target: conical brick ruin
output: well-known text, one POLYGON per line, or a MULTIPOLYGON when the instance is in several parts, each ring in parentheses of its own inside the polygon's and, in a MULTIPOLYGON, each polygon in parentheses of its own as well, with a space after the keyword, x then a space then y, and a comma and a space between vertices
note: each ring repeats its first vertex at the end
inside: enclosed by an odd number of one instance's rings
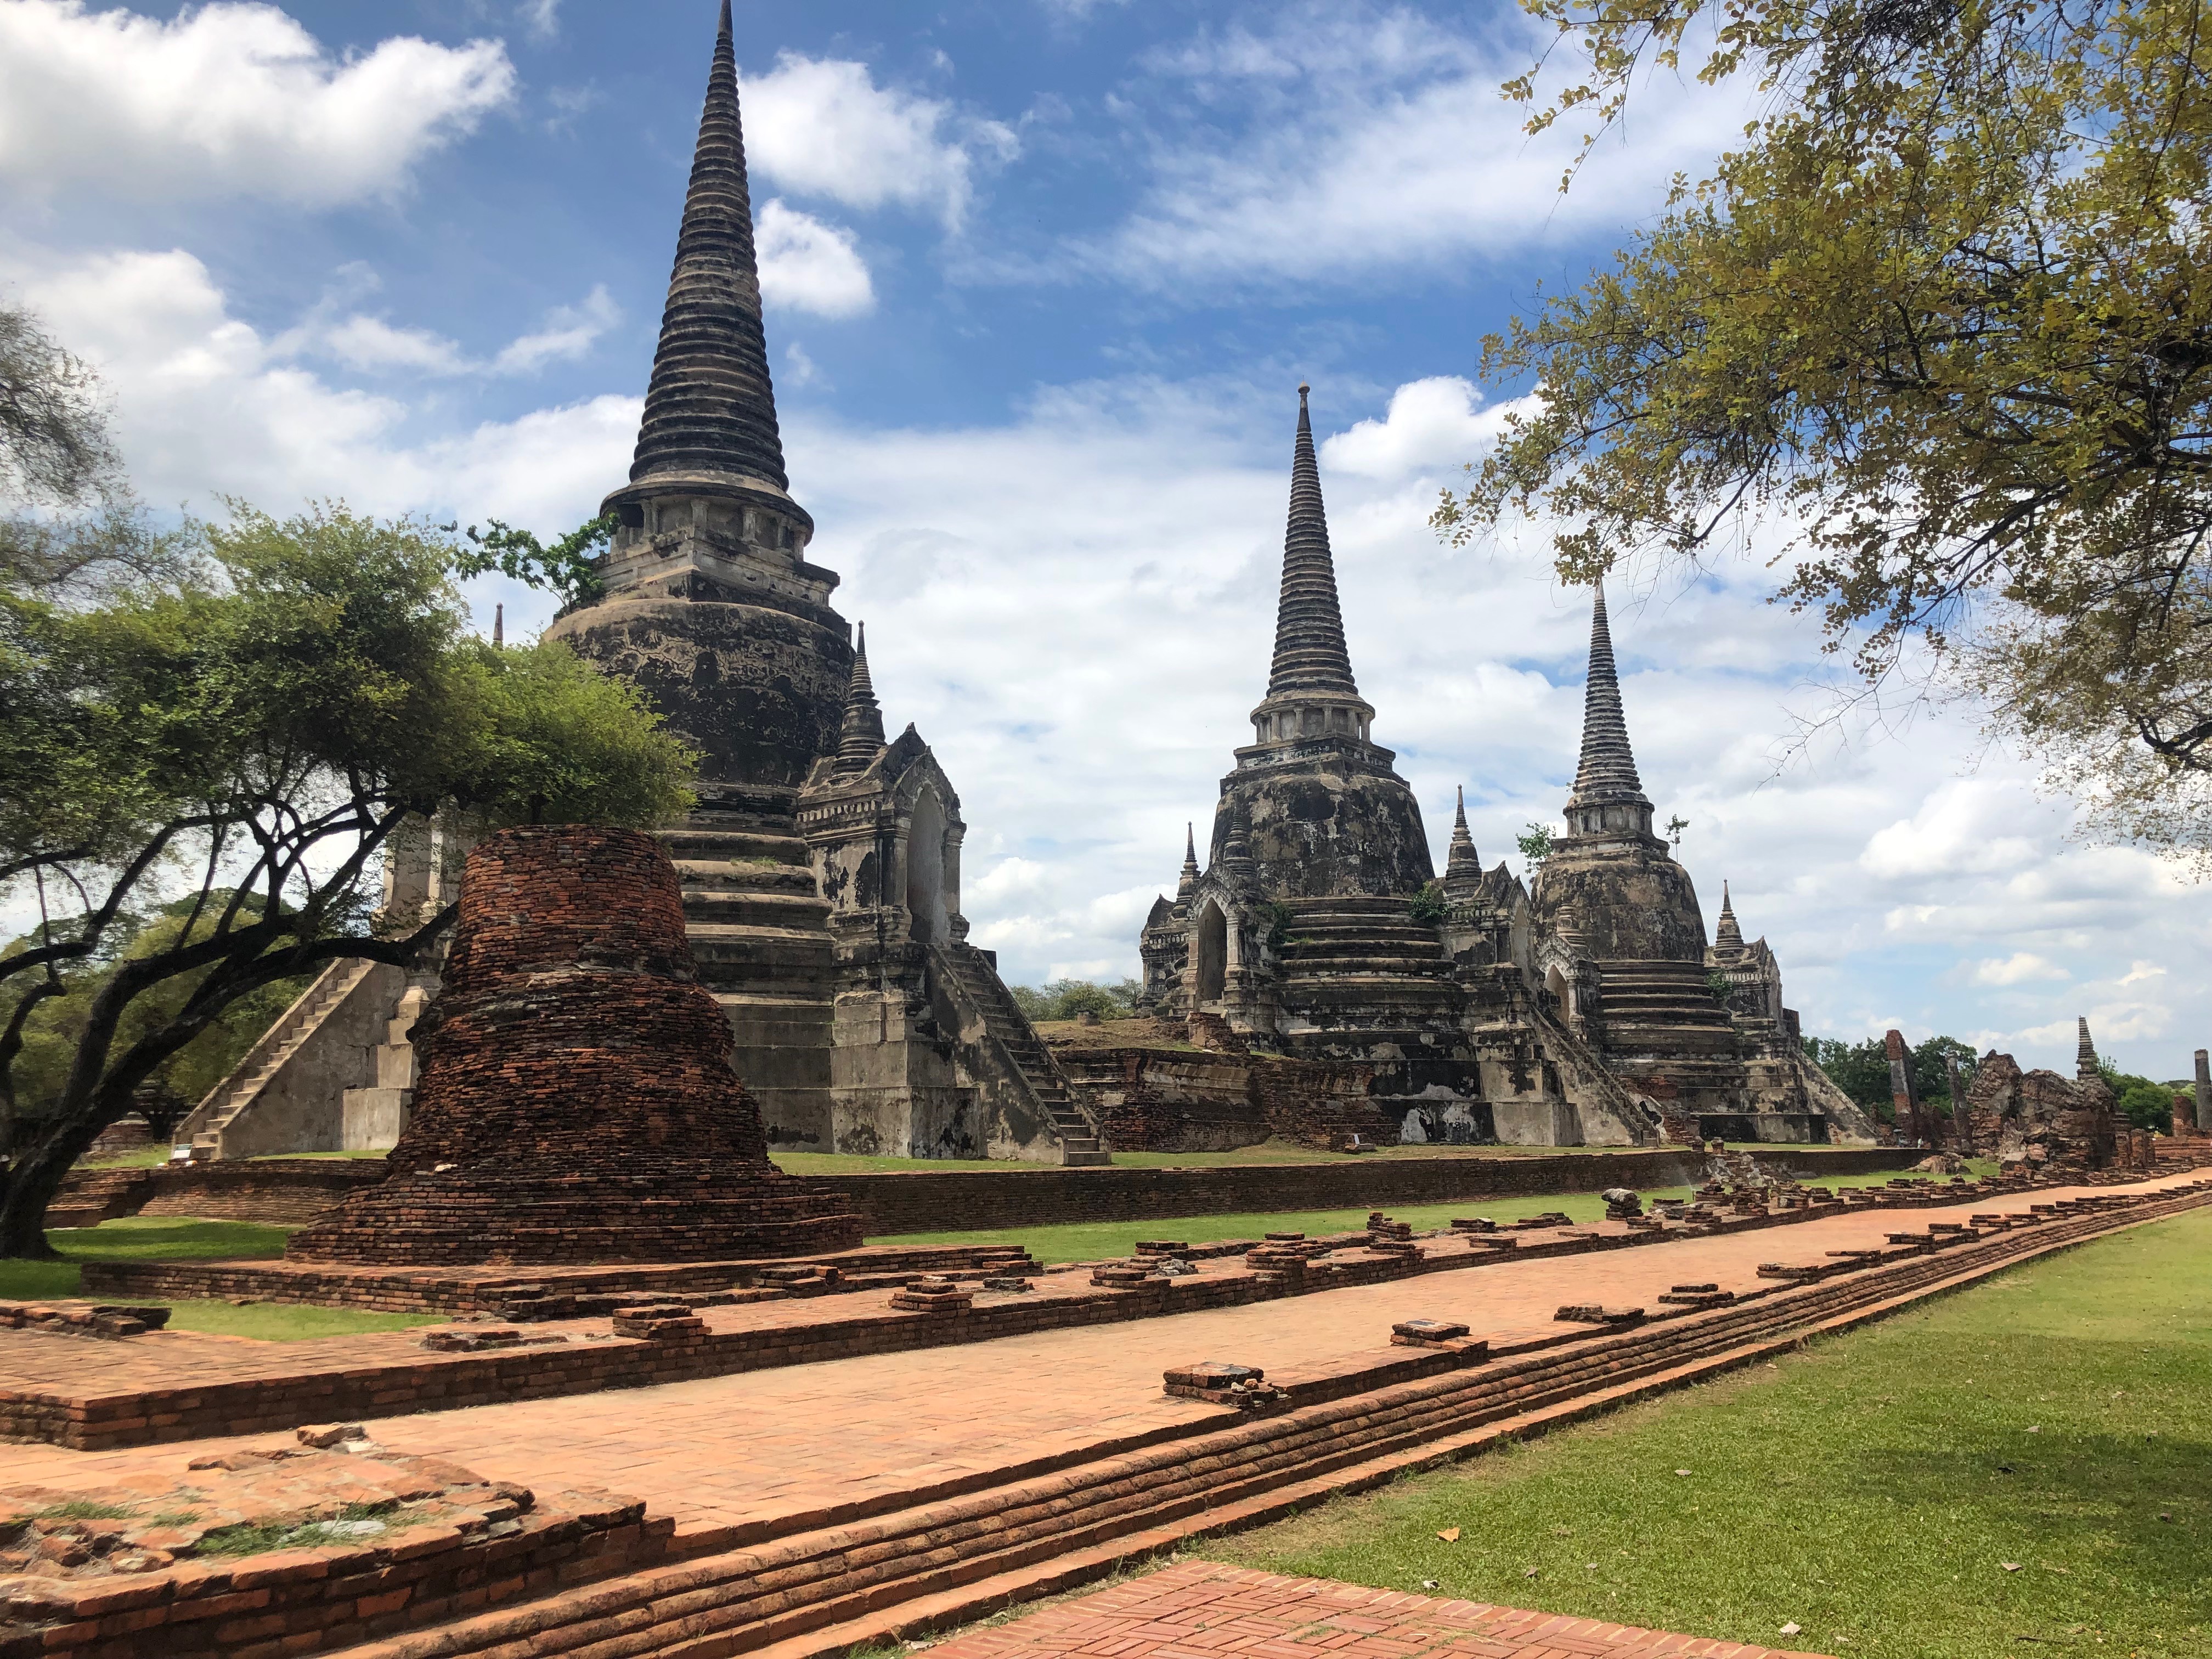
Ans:
POLYGON ((811 1192, 769 1163, 761 1113, 729 1063, 730 1031, 712 995, 697 982, 675 868, 650 836, 611 827, 539 826, 498 831, 470 854, 444 987, 412 1036, 422 1063, 412 1119, 389 1158, 390 1176, 292 1239, 287 1258, 301 1261, 394 1265, 713 1261, 817 1254, 858 1246, 861 1224, 836 1196, 811 1192))

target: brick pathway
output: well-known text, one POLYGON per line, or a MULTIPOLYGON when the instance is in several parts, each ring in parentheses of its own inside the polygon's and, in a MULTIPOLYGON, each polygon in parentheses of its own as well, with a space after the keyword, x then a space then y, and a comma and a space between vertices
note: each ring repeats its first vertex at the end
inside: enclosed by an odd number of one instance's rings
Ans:
MULTIPOLYGON (((630 1389, 384 1419, 373 1425, 375 1439, 395 1450, 446 1455, 488 1476, 533 1486, 597 1487, 641 1498, 684 1528, 783 1532, 837 1508, 994 1478, 1035 1461, 1088 1459, 1109 1446, 1234 1413, 1161 1394, 1161 1373, 1170 1364, 1213 1358, 1261 1365, 1281 1378, 1389 1355, 1391 1323, 1419 1316, 1463 1321, 1493 1342, 1561 1334, 1552 1315, 1564 1303, 1649 1304, 1675 1283, 1716 1282, 1723 1289, 1768 1288, 1755 1274, 1762 1261, 1819 1261, 1827 1249, 1864 1247, 1963 1212, 1890 1210, 1835 1215, 1795 1225, 1589 1255, 1492 1265, 1238 1307, 630 1389)), ((148 1470, 176 1470, 190 1457, 232 1445, 289 1443, 289 1437, 261 1436, 90 1453, 29 1445, 0 1447, 0 1483, 91 1487, 148 1470)), ((2050 1189, 1975 1206, 2013 1213, 2066 1196, 2123 1188, 2050 1189)), ((105 1352, 118 1345, 47 1337, 44 1342, 105 1352)))
POLYGON ((1815 1659, 1813 1656, 1486 1604, 1382 1590, 1322 1579, 1286 1577, 1204 1562, 1186 1562, 936 1645, 931 1659, 1212 1659, 1226 1654, 1273 1659, 1815 1659))

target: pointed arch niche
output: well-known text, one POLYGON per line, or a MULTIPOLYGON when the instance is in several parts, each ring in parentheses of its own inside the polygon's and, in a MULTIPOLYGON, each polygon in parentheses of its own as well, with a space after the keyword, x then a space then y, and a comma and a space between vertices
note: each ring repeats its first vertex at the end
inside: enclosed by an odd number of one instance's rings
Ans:
POLYGON ((1209 900, 1200 911, 1196 931, 1196 999, 1200 1006, 1220 1000, 1224 997, 1228 959, 1228 926, 1226 915, 1218 902, 1209 900))

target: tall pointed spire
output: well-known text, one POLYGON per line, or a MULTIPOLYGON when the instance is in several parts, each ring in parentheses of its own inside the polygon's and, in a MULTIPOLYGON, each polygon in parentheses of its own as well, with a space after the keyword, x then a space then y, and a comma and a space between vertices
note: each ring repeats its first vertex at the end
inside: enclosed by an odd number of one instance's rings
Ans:
POLYGON ((1200 877, 1194 847, 1194 827, 1187 821, 1186 855, 1179 878, 1177 894, 1177 904, 1186 904, 1193 894, 1200 877))
POLYGON ((1357 695, 1344 633, 1307 401, 1310 387, 1302 383, 1279 607, 1278 628, 1267 697, 1303 691, 1323 691, 1357 695))
POLYGON ((864 771, 884 746, 885 734, 880 708, 872 690, 872 678, 866 655, 865 626, 862 623, 848 683, 835 770, 845 774, 864 771))
POLYGON ((1610 635, 1602 583, 1595 585, 1581 751, 1569 808, 1626 803, 1642 807, 1648 820, 1650 801, 1644 796, 1626 729, 1610 635))
POLYGON ((766 352, 740 115, 730 4, 723 2, 672 279, 630 478, 635 482, 656 474, 714 474, 758 481, 781 495, 788 489, 766 352))
POLYGON ((2098 1058, 2086 1017, 2078 1018, 2077 1081, 2086 1082, 2100 1079, 2098 1058))
POLYGON ((1740 951, 1744 947, 1744 941, 1738 921, 1733 910, 1728 882, 1723 880, 1723 902, 1717 922, 1715 941, 1717 949, 1740 951))
POLYGON ((492 633, 492 642, 495 647, 503 647, 503 603, 495 604, 494 624, 492 633))

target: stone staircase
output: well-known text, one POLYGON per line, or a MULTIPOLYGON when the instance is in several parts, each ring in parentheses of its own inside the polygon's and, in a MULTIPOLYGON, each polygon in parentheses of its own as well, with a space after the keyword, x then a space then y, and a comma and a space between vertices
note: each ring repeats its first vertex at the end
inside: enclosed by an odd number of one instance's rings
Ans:
POLYGON ((1726 1008, 1712 996, 1702 962, 1599 962, 1605 1048, 1613 1054, 1735 1060, 1738 1039, 1726 1008))
POLYGON ((172 1137, 174 1145, 191 1145, 196 1158, 221 1158, 224 1134, 254 1109, 266 1089, 315 1036, 326 1018, 374 971, 378 964, 361 960, 337 960, 326 968, 276 1021, 223 1080, 216 1085, 178 1126, 172 1137))
POLYGON ((1323 1029, 1356 1024, 1364 1031, 1384 1031, 1401 1024, 1413 1036, 1438 1024, 1456 1023, 1465 995, 1451 977, 1452 963, 1435 927, 1413 919, 1406 899, 1388 896, 1346 896, 1287 901, 1293 919, 1279 949, 1280 997, 1285 1012, 1323 1029))
POLYGON ((732 1030, 735 1066, 760 1105, 773 1144, 830 1152, 830 1045, 835 988, 828 904, 817 894, 806 844, 795 830, 795 797, 791 791, 762 791, 744 805, 695 811, 678 828, 660 834, 681 879, 688 936, 703 985, 714 995, 732 1030))
POLYGON ((1063 1164, 1073 1168, 1110 1164, 1094 1125, 1076 1103, 1066 1075, 1014 1002, 989 958, 976 947, 960 942, 941 945, 933 951, 933 960, 951 975, 963 998, 981 1012, 989 1036, 1018 1072, 1042 1111, 1052 1122, 1061 1146, 1063 1164))

